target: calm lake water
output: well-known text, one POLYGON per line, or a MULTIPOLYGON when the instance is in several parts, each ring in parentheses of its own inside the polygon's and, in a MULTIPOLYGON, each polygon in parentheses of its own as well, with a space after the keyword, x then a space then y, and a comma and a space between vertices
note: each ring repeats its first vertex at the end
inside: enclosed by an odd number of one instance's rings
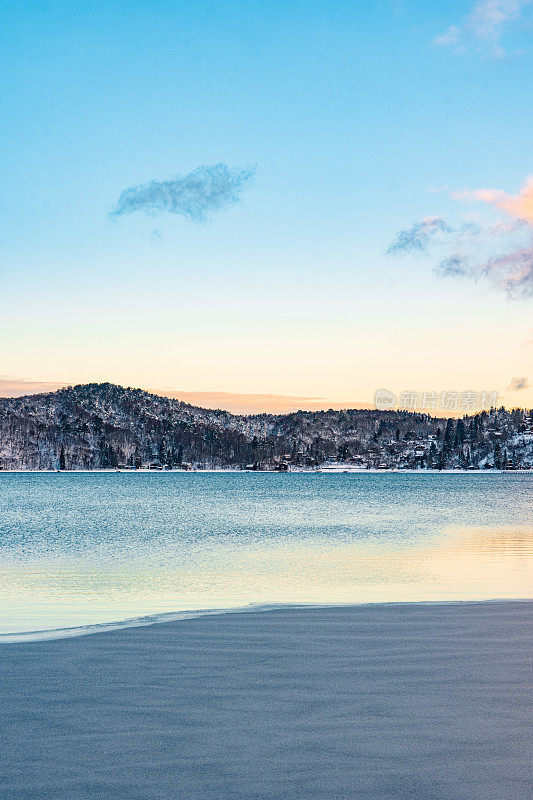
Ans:
POLYGON ((78 626, 182 610, 239 607, 252 603, 327 603, 531 598, 533 581, 533 474, 312 474, 172 473, 100 473, 0 474, 0 633, 78 626))

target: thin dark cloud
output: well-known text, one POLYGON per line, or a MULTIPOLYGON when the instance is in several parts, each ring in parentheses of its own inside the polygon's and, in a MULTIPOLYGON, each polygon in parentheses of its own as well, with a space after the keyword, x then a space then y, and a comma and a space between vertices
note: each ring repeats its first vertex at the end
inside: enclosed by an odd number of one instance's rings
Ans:
POLYGON ((426 252, 432 240, 440 234, 450 233, 451 229, 442 217, 431 217, 423 220, 399 231, 387 251, 388 254, 393 254, 401 252, 410 252, 419 253, 426 252))
POLYGON ((454 254, 442 260, 435 269, 438 274, 444 277, 466 276, 472 273, 467 260, 463 255, 454 254))
POLYGON ((387 250, 387 254, 391 255, 403 252, 412 253, 424 253, 429 251, 430 246, 437 244, 456 243, 473 239, 483 234, 483 229, 477 222, 467 221, 458 226, 452 226, 442 217, 430 217, 400 230, 387 250))
POLYGON ((517 391, 529 388, 531 386, 527 377, 513 377, 508 387, 508 390, 517 391))
POLYGON ((109 215, 114 218, 139 211, 151 216, 156 216, 163 213, 178 214, 198 223, 206 222, 214 212, 238 202, 244 189, 255 173, 255 167, 247 168, 230 168, 226 164, 220 163, 213 166, 202 166, 183 176, 178 176, 165 181, 154 181, 125 189, 119 197, 115 207, 109 215))
POLYGON ((533 248, 526 248, 491 258, 486 261, 474 264, 464 255, 454 254, 440 261, 434 271, 440 276, 445 278, 464 277, 475 279, 486 278, 495 288, 503 290, 511 299, 533 297, 533 248))
POLYGON ((461 254, 453 254, 441 260, 434 270, 438 275, 444 278, 459 278, 464 277, 476 280, 483 278, 487 280, 496 288, 504 291, 512 299, 533 297, 533 248, 521 248, 474 264, 470 258, 461 254))
POLYGON ((474 264, 464 255, 454 254, 441 260, 434 270, 440 277, 447 278, 467 277, 477 280, 481 278, 487 279, 494 287, 505 291, 510 298, 525 298, 533 296, 533 249, 526 248, 489 259, 483 262, 474 264))
POLYGON ((513 251, 491 259, 478 267, 479 274, 486 276, 497 286, 505 290, 510 297, 533 297, 533 246, 513 251))

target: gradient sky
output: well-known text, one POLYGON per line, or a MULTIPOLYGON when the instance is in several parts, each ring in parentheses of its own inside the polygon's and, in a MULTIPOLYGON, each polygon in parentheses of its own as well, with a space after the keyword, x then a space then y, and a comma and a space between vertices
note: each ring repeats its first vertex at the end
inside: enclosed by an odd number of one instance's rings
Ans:
POLYGON ((2 177, 0 263, 0 393, 16 393, 19 387, 107 380, 126 385, 190 392, 311 397, 333 402, 372 403, 375 390, 496 390, 507 404, 533 407, 533 210, 527 181, 533 173, 532 148, 533 3, 522 0, 428 3, 419 1, 194 2, 1 2, 1 37, 2 177), (110 216, 124 190, 154 181, 166 181, 218 163, 255 171, 236 200, 202 223, 174 213, 137 211, 110 216), (450 233, 386 254, 400 232, 431 218, 443 219, 450 233), (437 265, 455 257, 459 248, 472 265, 445 276, 437 265), (465 226, 475 223, 478 232, 465 242, 465 226))

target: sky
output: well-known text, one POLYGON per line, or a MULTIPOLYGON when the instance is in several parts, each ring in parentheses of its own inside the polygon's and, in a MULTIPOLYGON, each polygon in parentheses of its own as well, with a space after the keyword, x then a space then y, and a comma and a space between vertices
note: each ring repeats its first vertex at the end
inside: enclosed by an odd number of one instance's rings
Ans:
POLYGON ((507 406, 533 407, 533 163, 531 158, 533 37, 532 0, 491 0, 427 3, 420 0, 180 2, 139 0, 74 3, 1 1, 0 100, 2 108, 0 278, 0 394, 13 395, 78 383, 105 381, 169 393, 193 402, 241 411, 373 405, 376 390, 387 389, 397 398, 428 393, 495 392, 507 406))

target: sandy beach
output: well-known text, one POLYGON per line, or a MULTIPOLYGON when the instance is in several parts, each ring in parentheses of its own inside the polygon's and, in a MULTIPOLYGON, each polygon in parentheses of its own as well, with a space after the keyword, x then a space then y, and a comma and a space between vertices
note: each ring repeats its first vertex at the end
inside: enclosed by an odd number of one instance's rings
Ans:
POLYGON ((285 609, 205 617, 61 640, 3 645, 1 652, 0 690, 4 724, 0 776, 2 800, 223 800, 234 798, 252 800, 524 800, 531 789, 531 693, 533 682, 530 664, 533 602, 515 602, 388 605, 285 609))

